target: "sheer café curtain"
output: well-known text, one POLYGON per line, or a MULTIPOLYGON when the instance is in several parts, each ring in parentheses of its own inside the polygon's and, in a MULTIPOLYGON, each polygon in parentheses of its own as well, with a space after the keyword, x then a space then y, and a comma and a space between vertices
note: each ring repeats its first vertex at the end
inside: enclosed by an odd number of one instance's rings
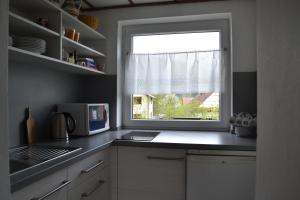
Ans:
POLYGON ((224 51, 220 50, 214 50, 210 51, 199 51, 195 52, 173 53, 143 54, 128 54, 125 71, 125 92, 130 95, 137 94, 184 94, 199 93, 224 92, 225 70, 224 51))

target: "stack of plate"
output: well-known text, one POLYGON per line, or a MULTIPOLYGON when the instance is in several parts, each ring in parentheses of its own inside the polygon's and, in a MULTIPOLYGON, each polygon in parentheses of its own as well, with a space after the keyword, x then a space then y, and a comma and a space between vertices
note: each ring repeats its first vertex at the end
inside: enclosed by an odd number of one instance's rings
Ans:
POLYGON ((46 41, 38 38, 28 37, 13 36, 13 45, 18 48, 32 52, 36 53, 41 54, 46 52, 46 41))

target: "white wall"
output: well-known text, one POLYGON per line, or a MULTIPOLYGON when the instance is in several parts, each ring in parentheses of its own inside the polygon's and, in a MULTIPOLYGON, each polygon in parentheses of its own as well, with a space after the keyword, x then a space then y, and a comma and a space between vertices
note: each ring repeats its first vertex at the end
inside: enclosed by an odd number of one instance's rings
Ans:
POLYGON ((233 70, 241 72, 256 71, 256 8, 255 0, 229 0, 231 1, 217 2, 195 3, 175 5, 145 7, 129 8, 117 9, 93 12, 93 14, 99 17, 100 21, 100 26, 99 31, 104 34, 107 38, 106 46, 107 50, 107 55, 108 73, 117 74, 117 45, 118 21, 123 20, 138 19, 149 18, 166 17, 190 15, 196 15, 216 13, 232 13, 233 43, 233 53, 234 57, 233 62, 233 70))
POLYGON ((299 10, 300 6, 300 0, 257 0, 258 24, 258 128, 258 155, 256 195, 256 200, 300 200, 300 195, 300 106, 299 102, 300 96, 300 14, 299 10))
POLYGON ((1 179, 0 186, 0 199, 10 200, 10 191, 8 163, 8 115, 7 117, 8 111, 8 70, 7 55, 7 51, 8 39, 7 41, 8 33, 8 0, 0 0, 0 25, 1 29, 0 34, 0 89, 0 146, 0 181, 1 179))

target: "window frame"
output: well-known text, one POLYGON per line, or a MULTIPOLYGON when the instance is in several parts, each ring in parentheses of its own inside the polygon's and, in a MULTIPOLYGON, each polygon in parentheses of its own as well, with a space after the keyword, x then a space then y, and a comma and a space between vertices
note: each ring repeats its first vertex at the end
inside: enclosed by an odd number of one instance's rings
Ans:
MULTIPOLYGON (((214 19, 212 20, 203 20, 179 22, 146 24, 128 25, 122 27, 122 59, 123 67, 125 67, 126 56, 132 51, 132 36, 137 35, 164 34, 174 33, 203 32, 220 31, 220 48, 226 50, 226 70, 225 68, 226 75, 224 91, 220 96, 220 120, 216 121, 204 120, 176 120, 146 119, 148 120, 140 119, 132 119, 133 114, 132 111, 132 97, 124 92, 122 94, 122 128, 147 129, 193 130, 229 130, 229 119, 232 112, 232 83, 231 79, 232 75, 231 64, 231 54, 230 27, 230 23, 229 19, 214 19)), ((122 91, 125 91, 124 84, 125 86, 125 70, 122 70, 122 91)))

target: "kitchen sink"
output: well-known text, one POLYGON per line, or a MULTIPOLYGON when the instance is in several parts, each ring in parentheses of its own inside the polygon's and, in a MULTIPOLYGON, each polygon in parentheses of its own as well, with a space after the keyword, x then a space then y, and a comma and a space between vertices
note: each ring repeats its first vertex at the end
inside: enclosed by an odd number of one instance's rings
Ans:
POLYGON ((132 131, 122 136, 121 137, 119 140, 123 140, 138 141, 151 141, 161 132, 147 131, 132 131))
POLYGON ((37 145, 33 145, 31 146, 25 146, 17 148, 11 149, 9 153, 10 159, 9 164, 10 162, 10 174, 12 174, 23 170, 31 167, 55 160, 74 153, 80 150, 81 150, 81 148, 73 147, 65 147, 51 146, 37 145))

